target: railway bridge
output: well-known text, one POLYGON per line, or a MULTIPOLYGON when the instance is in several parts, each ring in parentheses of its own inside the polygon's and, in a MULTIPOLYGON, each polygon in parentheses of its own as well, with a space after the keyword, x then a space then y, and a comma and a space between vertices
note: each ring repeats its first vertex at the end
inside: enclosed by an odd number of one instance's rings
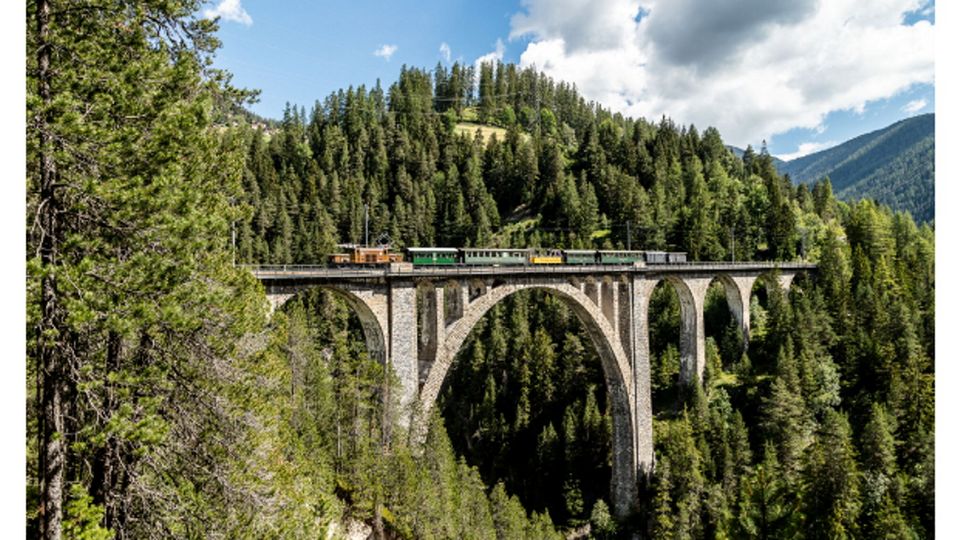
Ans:
POLYGON ((681 381, 702 380, 705 363, 704 306, 708 286, 715 280, 723 285, 731 314, 741 327, 745 345, 749 337, 751 289, 759 278, 769 287, 788 289, 796 273, 815 269, 815 265, 806 263, 730 262, 704 262, 650 265, 587 265, 414 267, 406 262, 373 269, 352 269, 283 265, 249 267, 265 288, 271 312, 295 294, 314 287, 326 288, 345 300, 358 315, 370 355, 391 368, 399 383, 399 395, 392 395, 388 408, 409 431, 412 441, 424 441, 429 416, 451 364, 471 330, 493 306, 518 290, 541 289, 558 296, 573 310, 585 326, 602 361, 613 421, 611 501, 614 514, 626 517, 637 504, 638 480, 652 470, 654 459, 648 321, 649 302, 655 286, 664 280, 675 288, 681 302, 681 381))

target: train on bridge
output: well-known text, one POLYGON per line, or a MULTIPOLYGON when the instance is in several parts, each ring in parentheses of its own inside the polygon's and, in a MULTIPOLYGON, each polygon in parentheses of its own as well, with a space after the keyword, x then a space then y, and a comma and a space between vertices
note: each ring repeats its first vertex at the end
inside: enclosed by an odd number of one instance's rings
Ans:
POLYGON ((407 262, 417 266, 453 266, 457 265, 478 266, 559 265, 592 265, 673 264, 686 262, 686 252, 619 250, 579 250, 516 248, 460 248, 438 247, 409 247, 404 249, 402 254, 392 252, 389 246, 370 247, 355 245, 339 245, 345 251, 330 255, 330 263, 334 266, 379 266, 394 263, 407 262))

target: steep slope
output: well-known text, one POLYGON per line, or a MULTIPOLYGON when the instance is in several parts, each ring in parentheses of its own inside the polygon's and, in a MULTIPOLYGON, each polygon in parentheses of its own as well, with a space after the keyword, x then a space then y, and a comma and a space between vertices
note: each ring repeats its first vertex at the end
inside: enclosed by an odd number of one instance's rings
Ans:
POLYGON ((851 200, 867 197, 875 199, 896 209, 909 211, 919 221, 931 221, 934 217, 934 132, 935 114, 927 114, 903 120, 883 129, 860 136, 835 147, 777 165, 780 172, 789 175, 795 183, 812 183, 825 176, 830 178, 835 192, 840 198, 851 200))

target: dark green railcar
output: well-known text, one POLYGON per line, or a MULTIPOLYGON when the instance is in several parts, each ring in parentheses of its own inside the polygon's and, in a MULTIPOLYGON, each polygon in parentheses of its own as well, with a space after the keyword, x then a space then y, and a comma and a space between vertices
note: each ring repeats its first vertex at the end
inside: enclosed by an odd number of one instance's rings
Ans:
POLYGON ((600 250, 599 253, 600 262, 603 264, 632 264, 639 261, 645 261, 644 255, 644 251, 610 250, 600 250))
POLYGON ((667 257, 667 253, 663 251, 645 251, 646 260, 647 264, 665 264, 668 262, 667 257))
POLYGON ((454 248, 432 247, 412 247, 406 249, 407 257, 407 261, 415 265, 454 265, 458 263, 458 249, 454 248))
POLYGON ((565 264, 574 265, 586 265, 597 264, 597 250, 563 250, 565 264))
POLYGON ((463 263, 467 265, 486 265, 490 266, 505 265, 525 265, 528 261, 528 257, 532 251, 531 249, 507 249, 485 248, 464 248, 459 250, 461 254, 463 263))

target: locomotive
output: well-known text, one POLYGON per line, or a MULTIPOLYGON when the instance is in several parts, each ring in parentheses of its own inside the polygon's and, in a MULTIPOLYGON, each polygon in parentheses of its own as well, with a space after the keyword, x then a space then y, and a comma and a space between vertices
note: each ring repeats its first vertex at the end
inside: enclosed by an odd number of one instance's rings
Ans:
POLYGON ((640 263, 645 264, 674 264, 686 262, 686 252, 619 250, 578 250, 515 248, 460 248, 438 247, 408 247, 403 250, 405 255, 391 252, 389 246, 369 247, 354 245, 339 245, 345 252, 330 255, 330 263, 335 266, 355 265, 368 266, 385 265, 390 263, 407 262, 417 266, 455 266, 459 265, 478 266, 559 265, 603 265, 610 264, 627 265, 640 263))

